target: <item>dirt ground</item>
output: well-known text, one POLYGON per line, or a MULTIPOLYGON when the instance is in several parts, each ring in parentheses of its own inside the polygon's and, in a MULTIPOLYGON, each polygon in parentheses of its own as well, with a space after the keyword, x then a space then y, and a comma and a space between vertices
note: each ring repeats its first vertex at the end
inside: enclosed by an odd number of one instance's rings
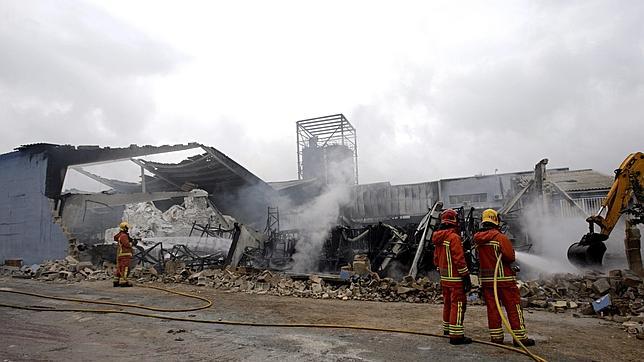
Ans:
MULTIPOLYGON (((0 308, 0 358, 4 361, 29 360, 93 360, 110 359, 130 361, 140 360, 295 361, 414 361, 424 360, 529 361, 529 357, 485 345, 451 346, 442 338, 356 330, 232 326, 171 321, 114 314, 109 315, 74 312, 38 312, 0 308)), ((205 319, 239 320, 268 323, 312 323, 351 324, 441 333, 441 305, 305 299, 223 292, 209 288, 175 284, 162 286, 176 290, 194 293, 215 300, 211 308, 197 312, 175 313, 171 315, 205 319)), ((618 324, 593 318, 575 318, 570 313, 562 314, 527 310, 525 316, 528 332, 538 343, 531 350, 551 361, 641 361, 644 342, 628 335, 618 324)), ((52 295, 168 307, 191 306, 200 302, 146 288, 112 288, 109 281, 72 283, 73 284, 5 278, 0 278, 0 287, 52 295)), ((488 340, 484 306, 472 306, 467 309, 465 321, 466 334, 479 339, 488 340)), ((1 303, 55 307, 93 307, 6 293, 0 293, 1 303)), ((506 334, 506 344, 511 338, 506 334)))

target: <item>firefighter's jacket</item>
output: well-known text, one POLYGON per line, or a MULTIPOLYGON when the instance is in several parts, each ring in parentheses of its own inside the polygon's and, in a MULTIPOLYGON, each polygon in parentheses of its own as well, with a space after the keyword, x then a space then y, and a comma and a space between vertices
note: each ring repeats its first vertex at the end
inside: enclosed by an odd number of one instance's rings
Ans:
POLYGON ((117 256, 132 256, 133 249, 132 246, 130 237, 128 233, 123 231, 121 231, 114 236, 114 240, 118 242, 118 251, 117 256))
POLYGON ((442 285, 462 284, 462 278, 469 276, 469 271, 466 262, 461 237, 455 228, 449 228, 435 231, 432 236, 432 241, 435 247, 434 254, 434 264, 439 268, 441 281, 442 285))
POLYGON ((515 260, 515 252, 509 239, 501 232, 496 228, 489 229, 477 232, 474 236, 474 242, 478 253, 480 264, 480 282, 484 285, 493 283, 495 269, 498 256, 501 255, 502 267, 499 271, 497 278, 499 285, 515 283, 516 279, 516 273, 511 269, 511 265, 515 260))

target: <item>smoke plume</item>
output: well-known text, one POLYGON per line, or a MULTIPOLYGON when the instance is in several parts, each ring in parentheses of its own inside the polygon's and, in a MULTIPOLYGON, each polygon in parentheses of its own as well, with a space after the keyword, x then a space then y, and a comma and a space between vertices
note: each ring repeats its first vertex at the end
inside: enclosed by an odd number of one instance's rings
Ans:
MULTIPOLYGON (((565 217, 560 215, 557 210, 544 210, 536 201, 524 209, 522 223, 526 229, 532 244, 531 255, 522 253, 517 253, 517 259, 522 268, 521 276, 525 279, 537 277, 541 274, 568 273, 577 273, 581 271, 567 261, 567 250, 572 243, 579 242, 582 236, 588 232, 588 224, 585 220, 588 215, 581 215, 565 217)), ((606 244, 608 249, 604 259, 604 269, 624 267, 623 234, 623 223, 619 223, 615 228, 606 244)), ((596 227, 595 232, 600 232, 596 227)))

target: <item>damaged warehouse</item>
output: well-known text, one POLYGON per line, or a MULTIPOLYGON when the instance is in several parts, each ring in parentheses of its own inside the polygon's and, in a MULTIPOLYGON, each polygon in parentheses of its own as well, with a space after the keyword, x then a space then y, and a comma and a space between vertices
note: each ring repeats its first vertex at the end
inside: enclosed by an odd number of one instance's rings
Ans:
MULTIPOLYGON (((19 174, 29 172, 27 184, 6 181, 5 203, 16 206, 10 214, 3 215, 0 256, 6 259, 22 259, 27 264, 61 258, 68 254, 79 257, 79 253, 97 244, 110 243, 115 226, 123 219, 132 223, 134 235, 144 241, 139 247, 156 245, 162 239, 168 249, 178 245, 203 249, 209 242, 227 256, 220 263, 301 272, 323 272, 338 273, 353 266, 355 258, 368 261, 370 270, 382 276, 424 275, 433 270, 430 226, 443 208, 457 209, 462 220, 464 241, 471 239, 483 208, 500 209, 505 216, 510 234, 519 250, 532 248, 530 234, 522 224, 521 213, 536 199, 548 208, 545 212, 563 217, 593 213, 612 185, 612 179, 592 170, 546 169, 547 160, 538 163, 534 171, 477 176, 405 185, 392 185, 388 183, 358 184, 356 130, 346 118, 340 114, 297 122, 298 180, 267 183, 214 148, 195 143, 157 147, 101 148, 94 146, 64 146, 45 144, 23 146, 0 158, 4 167, 19 174), (85 170, 82 166, 128 159, 141 168, 141 182, 135 183, 106 178, 85 170), (61 192, 68 167, 111 189, 101 193, 61 192), (146 160, 142 156, 194 149, 201 152, 174 165, 146 160), (39 204, 38 214, 34 214, 33 204, 39 204), (35 228, 23 228, 27 224, 40 225, 35 228), (41 253, 24 253, 33 248, 41 253)), ((159 261, 158 272, 164 269, 163 262, 159 261)))
MULTIPOLYGON (((614 241, 603 259, 611 270, 608 276, 592 270, 581 277, 560 263, 569 244, 547 245, 553 253, 543 254, 545 236, 534 232, 544 227, 530 220, 582 220, 614 196, 614 179, 589 169, 573 170, 566 168, 546 169, 547 159, 540 160, 531 171, 464 177, 411 184, 393 185, 389 183, 358 184, 356 131, 342 114, 298 122, 299 179, 279 182, 264 181, 213 147, 197 144, 119 148, 41 144, 22 146, 11 153, 0 156, 0 166, 23 178, 3 176, 3 202, 12 205, 0 220, 0 256, 6 261, 1 273, 15 277, 61 282, 108 280, 119 274, 115 238, 119 223, 126 220, 134 244, 132 257, 126 273, 140 283, 158 281, 256 294, 319 299, 420 303, 441 303, 444 299, 437 269, 434 233, 441 231, 445 210, 454 210, 467 270, 480 276, 480 262, 475 240, 484 210, 499 210, 503 223, 500 229, 507 234, 521 258, 518 263, 532 279, 518 281, 522 307, 559 312, 570 310, 587 316, 605 315, 618 321, 624 316, 642 316, 644 292, 633 247, 627 254, 629 270, 621 270, 625 254, 614 241), (94 164, 128 160, 140 168, 140 183, 109 178, 87 170, 94 164), (110 189, 98 193, 62 189, 69 169, 110 189), (148 160, 146 156, 187 150, 198 153, 173 164, 148 160), (558 271, 554 279, 545 276, 558 271)), ((470 304, 483 304, 481 283, 467 297, 470 304)), ((639 325, 627 325, 632 335, 642 335, 639 325)))
POLYGON ((641 246, 644 223, 644 153, 641 134, 644 109, 644 2, 453 2, 449 1, 381 2, 186 2, 79 0, 0 1, 0 121, 0 155, 0 361, 265 361, 269 362, 404 361, 641 361, 644 336, 644 267, 641 246))
POLYGON ((226 219, 215 205, 222 205, 223 212, 232 211, 241 222, 253 224, 262 218, 263 214, 256 210, 264 210, 270 201, 272 189, 268 185, 215 149, 194 144, 156 147, 150 146, 122 148, 102 148, 91 146, 65 146, 46 144, 38 144, 20 147, 14 152, 0 156, 2 167, 9 172, 3 172, 2 189, 2 202, 12 207, 3 209, 0 255, 5 259, 20 258, 26 263, 40 262, 45 259, 61 258, 81 244, 90 245, 103 242, 106 229, 112 228, 121 221, 128 204, 151 202, 166 210, 184 202, 184 198, 190 196, 190 191, 197 189, 196 182, 205 190, 207 206, 213 213, 211 224, 230 228, 232 219, 226 219), (105 179, 82 170, 79 165, 128 160, 155 171, 155 176, 144 175, 141 184, 105 179), (112 188, 108 193, 63 193, 62 188, 68 167, 73 168, 112 188), (205 150, 204 154, 176 165, 167 165, 147 163, 134 157, 199 148, 205 150), (197 176, 176 169, 203 170, 197 176))

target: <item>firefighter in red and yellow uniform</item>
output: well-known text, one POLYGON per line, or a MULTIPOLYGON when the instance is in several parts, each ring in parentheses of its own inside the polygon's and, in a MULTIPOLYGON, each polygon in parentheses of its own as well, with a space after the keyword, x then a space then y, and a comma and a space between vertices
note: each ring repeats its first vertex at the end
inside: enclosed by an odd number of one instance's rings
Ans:
POLYGON ((129 226, 126 222, 121 222, 119 226, 120 231, 114 236, 114 241, 118 242, 117 249, 117 254, 115 278, 113 282, 114 287, 131 287, 132 285, 127 279, 129 270, 129 266, 133 255, 133 241, 128 234, 129 226))
POLYGON ((478 252, 480 263, 480 278, 484 300, 487 306, 488 325, 492 343, 503 344, 504 336, 501 318, 496 305, 493 288, 494 274, 498 257, 501 256, 502 264, 497 276, 497 290, 500 302, 504 307, 513 332, 524 345, 529 346, 535 345, 535 340, 527 338, 522 309, 520 303, 520 295, 517 287, 515 269, 512 264, 515 260, 515 252, 509 239, 499 230, 499 215, 494 209, 486 209, 482 215, 482 229, 474 235, 474 242, 478 252))
POLYGON ((471 338, 465 337, 464 332, 463 321, 466 308, 466 293, 471 287, 469 272, 465 259, 464 252, 458 226, 457 212, 452 209, 441 212, 441 222, 438 230, 433 233, 432 240, 435 248, 434 253, 434 264, 439 268, 444 303, 443 314, 443 326, 444 334, 449 336, 451 344, 467 344, 472 343, 471 338))

